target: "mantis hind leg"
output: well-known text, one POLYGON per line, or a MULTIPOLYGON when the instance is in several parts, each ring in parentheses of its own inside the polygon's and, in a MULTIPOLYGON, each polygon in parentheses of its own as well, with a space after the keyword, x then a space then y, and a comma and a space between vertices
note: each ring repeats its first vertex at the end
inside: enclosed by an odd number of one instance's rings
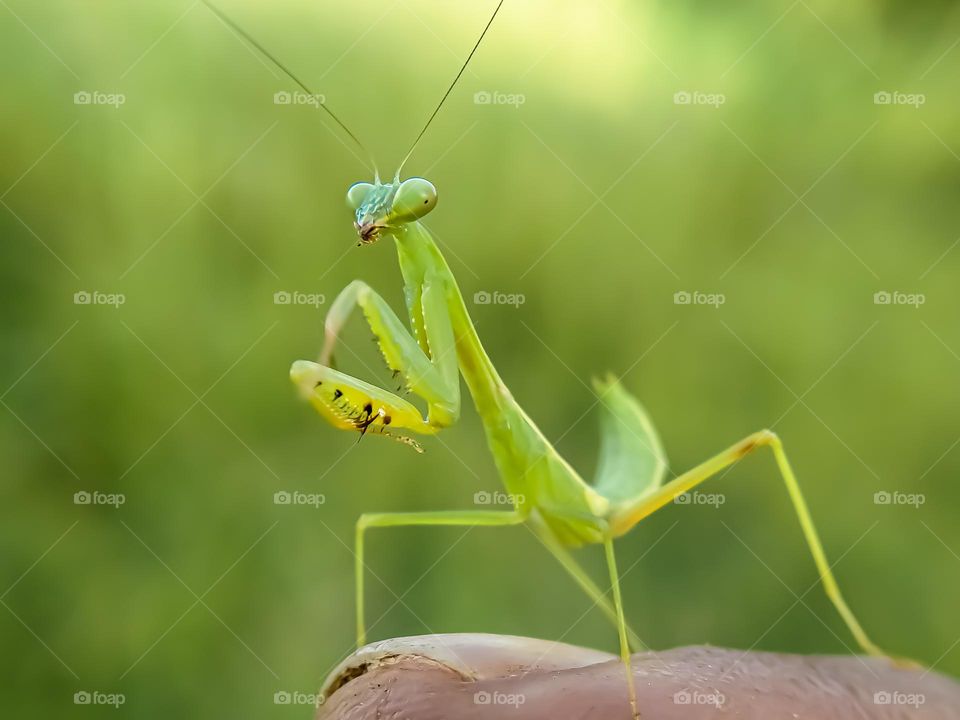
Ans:
MULTIPOLYGON (((615 626, 619 623, 618 615, 614 605, 602 590, 596 584, 579 564, 566 547, 559 541, 545 524, 539 521, 534 521, 532 515, 530 520, 535 532, 546 548, 615 626)), ((626 631, 631 649, 636 653, 647 648, 630 626, 626 624, 626 631)))
POLYGON ((357 643, 359 648, 366 643, 366 632, 364 616, 364 535, 367 528, 380 527, 423 526, 467 526, 471 527, 484 526, 506 526, 522 524, 525 519, 521 513, 514 511, 438 511, 399 513, 377 513, 361 515, 356 524, 355 551, 356 617, 357 643))
POLYGON ((614 605, 616 611, 621 660, 625 670, 631 709, 634 720, 639 720, 640 716, 637 705, 636 690, 632 670, 630 650, 619 582, 619 575, 617 569, 612 539, 607 537, 604 541, 604 548, 613 590, 614 605))
POLYGON ((614 514, 610 522, 614 537, 623 534, 641 520, 657 510, 757 449, 763 447, 768 447, 772 450, 826 593, 861 648, 868 654, 878 656, 888 656, 867 635, 842 595, 825 553, 806 503, 778 436, 768 429, 753 434, 698 466, 669 482, 653 494, 634 505, 614 514))

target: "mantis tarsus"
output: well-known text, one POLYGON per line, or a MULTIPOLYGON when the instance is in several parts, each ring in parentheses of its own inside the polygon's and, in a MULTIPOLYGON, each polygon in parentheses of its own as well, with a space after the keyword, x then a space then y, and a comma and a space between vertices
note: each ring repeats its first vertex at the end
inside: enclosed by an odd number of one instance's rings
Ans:
MULTIPOLYGON (((660 441, 644 409, 613 376, 594 382, 602 415, 600 462, 595 480, 589 484, 565 461, 514 399, 483 348, 453 274, 421 219, 437 205, 437 191, 427 179, 415 177, 401 181, 399 169, 391 182, 362 182, 351 185, 346 196, 361 246, 386 238, 394 240, 401 270, 409 329, 377 292, 360 279, 349 284, 333 302, 325 322, 325 340, 318 362, 295 361, 289 376, 318 412, 336 428, 391 437, 421 450, 410 434, 432 435, 455 423, 460 415, 460 376, 464 379, 481 420, 502 481, 515 501, 512 511, 466 510, 363 514, 356 524, 357 644, 365 644, 364 604, 364 540, 367 529, 404 526, 509 526, 527 523, 572 577, 617 627, 633 716, 639 717, 630 664, 630 651, 643 645, 625 622, 613 541, 648 516, 757 449, 768 448, 773 454, 825 590, 860 647, 870 655, 885 655, 867 636, 841 594, 780 439, 767 429, 754 433, 701 464, 665 483, 667 465, 660 441), (375 337, 387 366, 428 407, 426 415, 399 395, 330 367, 332 354, 344 325, 358 306, 375 337), (602 544, 609 572, 612 601, 579 565, 567 548, 587 544, 602 544)), ((411 148, 412 152, 463 72, 502 4, 500 0, 483 33, 411 148)), ((220 18, 286 72, 302 89, 310 90, 243 31, 212 6, 220 18)), ((323 103, 320 107, 362 148, 358 140, 323 103)))

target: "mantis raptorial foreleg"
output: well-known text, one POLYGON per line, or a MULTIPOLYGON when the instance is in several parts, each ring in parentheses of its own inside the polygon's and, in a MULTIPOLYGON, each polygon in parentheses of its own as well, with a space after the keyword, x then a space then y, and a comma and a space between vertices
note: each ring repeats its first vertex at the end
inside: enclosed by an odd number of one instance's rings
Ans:
POLYGON ((772 450, 827 595, 841 616, 863 651, 870 655, 883 656, 887 655, 868 637, 843 597, 826 556, 806 503, 778 436, 768 429, 751 435, 698 466, 676 478, 636 505, 611 520, 611 527, 615 535, 620 535, 641 520, 672 501, 676 497, 690 490, 760 447, 768 447, 772 450))
POLYGON ((428 423, 436 427, 447 427, 458 419, 460 406, 459 375, 453 333, 443 294, 436 285, 425 284, 412 290, 417 302, 411 304, 411 321, 420 339, 414 337, 382 297, 365 282, 356 279, 345 287, 334 301, 326 318, 324 344, 319 360, 320 365, 329 366, 340 333, 355 307, 359 306, 376 339, 387 366, 403 378, 407 388, 428 402, 428 423))
POLYGON ((518 511, 463 511, 440 511, 397 513, 377 513, 361 515, 356 524, 355 551, 356 611, 358 648, 366 643, 366 635, 364 617, 364 534, 366 529, 374 527, 425 526, 508 526, 522 524, 526 517, 518 511))
POLYGON ((422 283, 408 288, 411 323, 418 337, 411 334, 383 299, 364 282, 355 280, 347 286, 335 300, 326 321, 325 344, 318 363, 299 361, 291 369, 291 376, 318 411, 337 427, 392 436, 419 449, 412 439, 396 434, 394 430, 410 430, 418 433, 431 434, 454 423, 459 416, 460 402, 458 366, 450 318, 441 286, 422 283), (420 410, 397 394, 331 368, 330 359, 340 331, 356 306, 361 308, 365 318, 375 336, 387 365, 402 378, 408 389, 424 399, 428 405, 427 419, 423 418, 420 410))

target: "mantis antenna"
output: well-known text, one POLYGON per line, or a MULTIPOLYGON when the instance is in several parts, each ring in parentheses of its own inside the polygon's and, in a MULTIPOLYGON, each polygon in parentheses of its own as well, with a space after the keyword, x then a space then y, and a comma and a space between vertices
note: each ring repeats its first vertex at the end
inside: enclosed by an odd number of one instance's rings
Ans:
POLYGON ((417 146, 438 113, 465 71, 470 62, 496 17, 505 0, 499 0, 498 4, 475 44, 447 90, 421 130, 397 170, 396 177, 398 179, 403 167, 417 146))
MULTIPOLYGON (((247 32, 208 0, 201 0, 219 19, 271 62, 309 95, 319 97, 312 90, 247 32)), ((373 166, 376 174, 379 175, 376 169, 376 163, 371 152, 363 145, 357 137, 335 113, 323 101, 317 105, 336 123, 367 157, 373 166)))

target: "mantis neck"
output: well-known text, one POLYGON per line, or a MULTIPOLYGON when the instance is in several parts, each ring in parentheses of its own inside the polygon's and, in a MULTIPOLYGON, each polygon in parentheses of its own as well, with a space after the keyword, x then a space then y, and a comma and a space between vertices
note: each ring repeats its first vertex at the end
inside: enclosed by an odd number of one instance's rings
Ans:
POLYGON ((514 400, 495 369, 478 336, 458 285, 446 261, 428 230, 419 221, 407 225, 395 235, 400 265, 404 279, 407 304, 415 330, 422 346, 427 343, 422 332, 419 308, 419 293, 424 284, 441 284, 446 292, 448 313, 455 339, 460 370, 468 387, 477 410, 489 431, 491 422, 500 423, 508 406, 516 407, 514 400))

